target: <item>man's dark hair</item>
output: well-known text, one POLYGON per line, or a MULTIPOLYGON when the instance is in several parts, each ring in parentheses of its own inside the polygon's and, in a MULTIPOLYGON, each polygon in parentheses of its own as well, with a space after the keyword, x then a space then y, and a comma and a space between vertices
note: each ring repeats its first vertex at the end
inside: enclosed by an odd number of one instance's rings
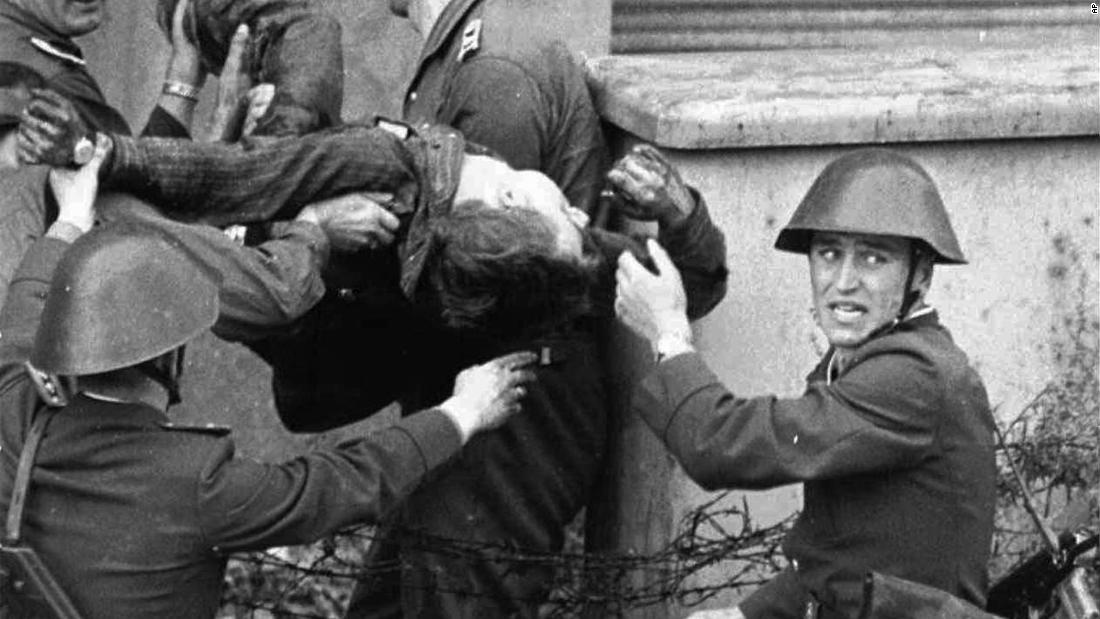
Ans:
POLYGON ((479 332, 504 340, 542 335, 584 313, 589 307, 588 291, 595 277, 595 259, 572 256, 562 253, 553 229, 543 216, 528 209, 495 209, 476 200, 457 204, 450 214, 433 224, 431 249, 426 266, 432 292, 446 326, 479 332))

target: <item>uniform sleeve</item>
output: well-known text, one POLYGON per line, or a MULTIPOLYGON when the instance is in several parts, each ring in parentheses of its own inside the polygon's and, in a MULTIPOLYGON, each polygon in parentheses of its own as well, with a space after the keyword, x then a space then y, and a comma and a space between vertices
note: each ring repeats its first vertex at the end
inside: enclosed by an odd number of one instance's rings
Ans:
POLYGON ((690 216, 678 226, 660 229, 658 240, 680 272, 687 297, 687 315, 693 321, 706 315, 724 298, 727 288, 726 248, 723 234, 714 224, 709 215, 709 211, 703 198, 695 189, 690 190, 697 204, 690 216))
POLYGON ((210 66, 221 67, 226 57, 232 37, 239 24, 248 23, 252 31, 253 78, 257 83, 268 82, 276 86, 275 96, 267 112, 257 125, 256 135, 300 135, 340 123, 343 91, 343 62, 340 22, 319 8, 318 3, 301 0, 198 0, 194 6, 197 39, 202 54, 210 66))
MULTIPOLYGON (((687 312, 689 319, 695 320, 709 313, 725 296, 728 276, 724 237, 710 219, 705 203, 697 196, 697 206, 686 220, 674 229, 660 231, 658 239, 681 274, 688 302, 687 312)), ((617 261, 621 253, 629 251, 647 268, 656 269, 645 245, 645 237, 640 235, 627 235, 591 227, 587 231, 602 259, 592 291, 591 298, 594 313, 601 316, 613 316, 615 295, 617 261)))
POLYGON ((800 398, 739 398, 722 385, 697 353, 683 354, 661 363, 641 382, 635 394, 634 407, 677 458, 689 476, 705 488, 766 488, 790 483, 825 479, 914 466, 932 453, 942 395, 936 371, 929 361, 903 351, 890 351, 868 357, 829 386, 816 382, 800 398))
POLYGON ((265 547, 306 543, 352 524, 376 522, 405 497, 427 472, 453 455, 461 445, 455 426, 439 410, 430 410, 406 418, 389 428, 360 439, 343 443, 332 449, 320 450, 282 464, 264 464, 244 459, 234 459, 232 443, 226 439, 204 471, 199 483, 198 510, 204 533, 211 546, 225 552, 261 549, 265 547))
POLYGON ((546 120, 540 117, 539 110, 545 108, 536 82, 516 63, 502 58, 486 57, 473 59, 462 64, 450 85, 451 89, 439 118, 458 130, 470 141, 491 148, 516 169, 542 169, 547 136, 546 120))
POLYGON ((412 152, 407 143, 382 129, 346 126, 339 129, 290 138, 249 138, 237 144, 207 143, 155 138, 137 139, 112 135, 115 147, 104 176, 108 187, 134 194, 180 217, 201 219, 205 223, 221 226, 237 223, 253 223, 277 218, 290 219, 307 203, 357 190, 393 191, 416 182, 412 152))
POLYGON ((35 335, 55 268, 70 243, 50 237, 44 237, 36 241, 25 254, 12 279, 7 298, 0 312, 0 363, 5 369, 21 363, 29 358, 35 335))
POLYGON ((155 229, 176 240, 196 262, 219 277, 219 317, 212 329, 219 337, 232 341, 248 341, 262 338, 300 318, 323 297, 325 289, 320 273, 328 259, 330 247, 327 237, 317 226, 297 221, 279 229, 281 235, 255 247, 249 247, 238 244, 217 228, 200 224, 190 224, 167 219, 146 204, 134 202, 115 203, 113 209, 105 212, 103 217, 112 220, 130 220, 155 229))
POLYGON ((47 189, 47 168, 35 166, 0 173, 0 307, 6 297, 9 284, 26 251, 46 231, 48 215, 45 196, 47 189))

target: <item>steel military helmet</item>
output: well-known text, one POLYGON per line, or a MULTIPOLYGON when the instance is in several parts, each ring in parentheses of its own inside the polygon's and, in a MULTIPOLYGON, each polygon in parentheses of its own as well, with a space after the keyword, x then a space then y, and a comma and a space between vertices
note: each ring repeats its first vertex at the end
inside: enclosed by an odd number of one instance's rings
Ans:
POLYGON ((920 240, 933 252, 935 263, 958 264, 966 263, 939 193, 932 179, 920 165, 908 157, 887 149, 871 148, 854 151, 833 161, 821 172, 801 202, 787 225, 780 233, 775 243, 776 249, 796 253, 808 254, 813 231, 897 236, 920 240))
POLYGON ((201 269, 176 243, 155 231, 131 222, 116 222, 100 226, 78 239, 68 250, 59 264, 49 290, 30 360, 35 367, 47 373, 78 376, 105 372, 135 365, 162 355, 188 342, 213 325, 218 315, 218 289, 212 277, 201 269))

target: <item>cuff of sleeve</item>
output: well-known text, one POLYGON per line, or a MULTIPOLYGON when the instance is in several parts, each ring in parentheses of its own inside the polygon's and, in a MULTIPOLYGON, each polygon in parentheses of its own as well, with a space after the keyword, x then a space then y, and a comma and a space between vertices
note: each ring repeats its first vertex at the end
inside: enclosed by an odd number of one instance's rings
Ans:
POLYGON ((420 454, 426 471, 433 469, 453 456, 461 447, 461 437, 453 422, 442 412, 437 409, 430 409, 402 419, 396 426, 407 434, 412 439, 420 454))
POLYGON ((272 232, 279 238, 296 237, 303 240, 307 246, 319 254, 322 265, 327 263, 331 249, 331 244, 328 237, 318 225, 304 221, 291 221, 287 222, 277 222, 272 227, 272 232))
POLYGON ((12 279, 12 283, 21 280, 33 280, 47 283, 51 281, 56 265, 60 261, 66 250, 70 247, 70 243, 62 239, 51 237, 42 237, 26 253, 12 279))
POLYGON ((698 236, 700 232, 710 221, 709 211, 701 194, 693 186, 688 188, 695 202, 695 207, 687 217, 677 225, 660 228, 658 232, 658 240, 664 247, 685 246, 698 236))
POLYGON ((662 361, 639 383, 634 396, 634 407, 646 422, 663 441, 667 441, 668 431, 682 408, 683 403, 702 388, 715 383, 717 379, 697 351, 679 354, 662 361))
POLYGON ((123 186, 128 182, 128 177, 132 170, 139 167, 140 154, 135 139, 131 137, 117 134, 110 134, 112 148, 100 174, 104 186, 113 187, 123 186))
POLYGON ((45 237, 55 239, 71 244, 85 232, 79 227, 67 221, 57 220, 50 227, 47 231, 45 237))

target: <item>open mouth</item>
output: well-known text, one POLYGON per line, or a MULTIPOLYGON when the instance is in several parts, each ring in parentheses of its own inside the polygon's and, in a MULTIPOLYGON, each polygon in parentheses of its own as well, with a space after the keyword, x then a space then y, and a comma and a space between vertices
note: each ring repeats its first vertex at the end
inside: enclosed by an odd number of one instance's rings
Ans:
POLYGON ((827 305, 830 311, 840 323, 849 323, 857 321, 867 313, 867 307, 861 304, 850 302, 834 302, 827 305))

